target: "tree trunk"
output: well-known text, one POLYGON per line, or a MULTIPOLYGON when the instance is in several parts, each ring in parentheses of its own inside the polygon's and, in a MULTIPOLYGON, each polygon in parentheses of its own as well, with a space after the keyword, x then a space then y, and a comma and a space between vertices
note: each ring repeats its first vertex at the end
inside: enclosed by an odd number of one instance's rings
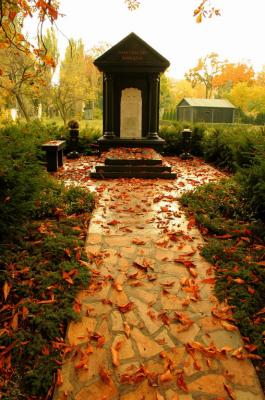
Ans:
POLYGON ((20 95, 16 93, 15 92, 15 96, 19 106, 27 122, 31 121, 30 120, 30 118, 28 114, 24 103, 20 95))

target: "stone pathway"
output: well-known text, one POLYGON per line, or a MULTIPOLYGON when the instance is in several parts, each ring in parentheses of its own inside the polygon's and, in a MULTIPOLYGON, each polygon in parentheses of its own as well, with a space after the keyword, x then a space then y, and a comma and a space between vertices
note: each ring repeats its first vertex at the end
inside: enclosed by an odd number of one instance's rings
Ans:
MULTIPOLYGON (((225 400, 231 399, 244 400, 260 400, 264 399, 255 371, 250 361, 242 356, 243 341, 238 331, 233 325, 229 308, 226 304, 219 304, 212 291, 214 279, 212 266, 199 255, 203 240, 192 219, 187 220, 177 201, 183 187, 187 188, 188 182, 182 183, 180 174, 176 182, 132 180, 100 182, 97 190, 101 195, 91 221, 86 246, 92 278, 89 287, 80 293, 76 301, 76 308, 80 307, 82 319, 68 327, 66 355, 59 380, 61 384, 55 389, 54 400, 225 400)), ((200 178, 189 171, 190 186, 198 179, 205 180, 210 167, 201 167, 200 178)), ((186 163, 182 170, 184 178, 186 168, 193 168, 186 163)), ((82 184, 94 185, 86 180, 82 184)))

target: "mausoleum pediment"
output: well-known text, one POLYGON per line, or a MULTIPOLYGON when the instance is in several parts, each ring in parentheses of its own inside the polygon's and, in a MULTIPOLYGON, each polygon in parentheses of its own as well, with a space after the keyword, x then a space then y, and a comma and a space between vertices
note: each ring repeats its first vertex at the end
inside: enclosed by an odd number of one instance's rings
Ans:
POLYGON ((152 67, 161 72, 165 70, 169 66, 170 62, 149 45, 134 33, 131 33, 94 61, 94 63, 99 69, 103 71, 107 71, 109 67, 120 67, 118 68, 127 67, 152 67))

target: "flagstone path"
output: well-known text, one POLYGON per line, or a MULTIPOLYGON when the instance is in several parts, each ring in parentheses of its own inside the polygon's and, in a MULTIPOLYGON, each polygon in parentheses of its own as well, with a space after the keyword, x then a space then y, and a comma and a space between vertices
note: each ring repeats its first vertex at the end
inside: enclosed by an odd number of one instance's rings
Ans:
POLYGON ((192 163, 183 163, 174 182, 143 180, 114 180, 96 183, 89 180, 80 172, 79 183, 91 187, 96 186, 100 196, 90 224, 86 245, 92 279, 88 288, 79 293, 75 303, 81 310, 81 320, 70 324, 67 331, 67 341, 70 349, 62 367, 61 384, 56 389, 53 400, 214 400, 230 399, 245 400, 260 400, 264 399, 255 371, 250 361, 242 358, 244 343, 238 331, 232 324, 230 308, 225 304, 219 304, 213 293, 214 268, 199 255, 203 240, 192 219, 188 220, 177 201, 181 191, 208 179, 217 179, 222 175, 207 165, 200 165, 200 172, 196 174, 196 161, 192 163))

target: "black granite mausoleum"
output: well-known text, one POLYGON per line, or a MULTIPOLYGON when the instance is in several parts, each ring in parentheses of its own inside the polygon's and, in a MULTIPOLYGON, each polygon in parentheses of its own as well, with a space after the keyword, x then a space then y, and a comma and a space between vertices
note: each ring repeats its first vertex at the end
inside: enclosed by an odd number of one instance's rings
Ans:
POLYGON ((159 122, 159 105, 160 83, 160 75, 169 66, 170 62, 161 55, 135 34, 131 33, 121 41, 95 60, 94 63, 103 74, 103 135, 98 141, 101 150, 106 150, 112 147, 151 147, 157 150, 161 150, 165 141, 158 136, 159 122), (133 132, 134 126, 138 126, 138 133, 133 132), (126 124, 128 125, 131 120, 131 130, 126 128, 126 124), (125 133, 121 132, 121 126, 125 126, 125 133), (122 116, 121 107, 124 111, 122 116), (137 121, 134 121, 135 114, 137 121), (124 100, 122 105, 122 95, 124 100))

